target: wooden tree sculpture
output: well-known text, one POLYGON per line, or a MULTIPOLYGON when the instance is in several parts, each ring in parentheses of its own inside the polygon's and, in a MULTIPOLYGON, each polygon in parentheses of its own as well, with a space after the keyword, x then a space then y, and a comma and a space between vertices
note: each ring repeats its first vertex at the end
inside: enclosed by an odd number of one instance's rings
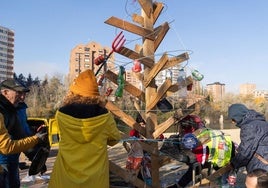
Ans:
MULTIPOLYGON (((149 0, 138 0, 141 7, 141 15, 133 14, 132 19, 137 24, 130 23, 126 21, 112 16, 105 23, 140 36, 143 38, 143 42, 142 46, 136 45, 135 50, 133 50, 123 47, 117 52, 123 56, 133 60, 139 59, 144 66, 144 72, 139 76, 145 89, 143 91, 126 82, 124 89, 126 91, 145 104, 145 109, 143 109, 141 114, 146 122, 146 127, 142 127, 130 116, 125 113, 112 102, 108 100, 106 106, 113 114, 117 116, 130 127, 135 129, 147 139, 155 139, 172 125, 177 120, 174 116, 180 117, 188 114, 195 110, 195 105, 192 106, 186 111, 179 110, 175 112, 175 115, 169 118, 165 122, 158 124, 156 112, 156 105, 160 100, 166 96, 166 92, 176 92, 181 88, 186 86, 192 84, 192 78, 188 77, 186 80, 186 85, 172 84, 171 80, 167 79, 158 89, 155 83, 155 78, 159 72, 179 64, 183 62, 189 58, 188 54, 184 53, 170 58, 165 52, 157 62, 155 62, 155 53, 169 29, 169 24, 166 22, 156 27, 154 25, 164 7, 162 3, 149 0)), ((143 149, 150 153, 152 164, 152 187, 160 187, 159 178, 159 169, 165 160, 159 156, 158 146, 158 142, 141 142, 143 149)), ((150 187, 141 180, 136 177, 129 178, 128 172, 111 161, 110 162, 110 171, 123 178, 126 182, 130 182, 137 187, 150 187)), ((105 73, 105 77, 116 84, 118 75, 108 69, 105 73)), ((137 108, 139 108, 139 105, 133 105, 137 108)), ((140 111, 141 109, 136 109, 140 111)))

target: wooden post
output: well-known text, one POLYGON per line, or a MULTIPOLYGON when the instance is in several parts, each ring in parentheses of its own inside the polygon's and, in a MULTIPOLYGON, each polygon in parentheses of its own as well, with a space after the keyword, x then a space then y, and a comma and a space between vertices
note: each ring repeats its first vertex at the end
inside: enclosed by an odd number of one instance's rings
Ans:
MULTIPOLYGON (((129 22, 112 16, 112 17, 106 20, 105 23, 141 36, 143 40, 142 46, 136 47, 135 51, 127 48, 128 47, 122 47, 118 53, 132 60, 139 59, 144 66, 143 76, 139 76, 144 88, 144 91, 134 87, 129 83, 127 83, 124 89, 137 99, 144 103, 145 103, 145 109, 141 109, 137 106, 137 111, 141 112, 142 116, 145 117, 146 124, 145 128, 141 127, 135 120, 120 109, 116 107, 116 105, 111 102, 107 102, 106 106, 113 114, 117 116, 130 127, 134 128, 140 132, 146 139, 155 139, 173 124, 177 120, 173 117, 171 117, 164 122, 158 125, 157 112, 156 104, 166 95, 166 92, 177 92, 182 86, 176 84, 172 84, 171 80, 167 80, 157 89, 155 78, 159 72, 174 66, 188 59, 189 57, 187 53, 182 54, 171 58, 165 53, 156 64, 155 59, 155 52, 159 46, 169 29, 169 26, 167 22, 157 27, 154 26, 163 9, 163 4, 159 2, 153 2, 153 0, 138 0, 141 7, 141 16, 134 14, 133 19, 138 25, 129 22)), ((159 155, 158 144, 157 142, 143 142, 142 144, 143 150, 147 151, 151 156, 152 169, 151 173, 152 177, 152 188, 161 188, 159 171, 160 165, 165 164, 160 159, 159 155)), ((128 178, 129 172, 122 168, 122 169, 111 162, 110 165, 110 170, 115 173, 126 181, 129 181, 137 187, 151 187, 137 180, 135 176, 131 180, 128 178)), ((117 84, 117 75, 111 71, 107 70, 105 74, 106 78, 117 84)), ((192 80, 188 79, 186 85, 192 84, 192 80)))

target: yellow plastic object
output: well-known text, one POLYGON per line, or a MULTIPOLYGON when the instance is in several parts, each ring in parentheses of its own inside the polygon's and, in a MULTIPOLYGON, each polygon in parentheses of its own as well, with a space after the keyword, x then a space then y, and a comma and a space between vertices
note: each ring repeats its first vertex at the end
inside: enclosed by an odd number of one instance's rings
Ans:
POLYGON ((53 119, 49 119, 49 138, 50 146, 58 146, 59 141, 60 137, 59 131, 58 124, 55 118, 51 118, 53 119))

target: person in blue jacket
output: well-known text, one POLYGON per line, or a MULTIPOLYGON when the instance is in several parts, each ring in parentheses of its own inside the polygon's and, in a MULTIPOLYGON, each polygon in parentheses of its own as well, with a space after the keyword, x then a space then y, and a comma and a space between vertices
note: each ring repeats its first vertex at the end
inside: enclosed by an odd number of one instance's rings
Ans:
POLYGON ((240 139, 241 141, 237 149, 237 153, 231 161, 232 166, 236 169, 245 166, 249 174, 256 169, 262 169, 268 172, 268 122, 266 122, 265 117, 260 113, 252 109, 248 109, 245 105, 236 103, 238 104, 233 104, 229 107, 228 112, 228 116, 236 126, 240 128, 240 139))

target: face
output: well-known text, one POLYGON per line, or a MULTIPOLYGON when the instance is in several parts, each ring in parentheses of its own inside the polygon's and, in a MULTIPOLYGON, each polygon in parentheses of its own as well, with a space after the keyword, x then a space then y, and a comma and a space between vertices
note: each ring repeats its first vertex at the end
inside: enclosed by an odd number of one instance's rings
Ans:
POLYGON ((24 95, 24 98, 22 94, 21 96, 21 92, 19 92, 12 90, 8 89, 4 89, 3 88, 2 93, 10 102, 11 103, 16 107, 20 101, 21 102, 24 101, 25 97, 24 95))
POLYGON ((247 188, 257 188, 257 177, 255 176, 251 177, 247 176, 246 179, 245 184, 247 188))

